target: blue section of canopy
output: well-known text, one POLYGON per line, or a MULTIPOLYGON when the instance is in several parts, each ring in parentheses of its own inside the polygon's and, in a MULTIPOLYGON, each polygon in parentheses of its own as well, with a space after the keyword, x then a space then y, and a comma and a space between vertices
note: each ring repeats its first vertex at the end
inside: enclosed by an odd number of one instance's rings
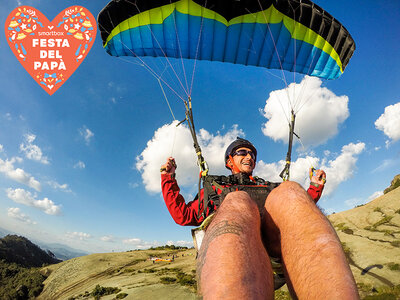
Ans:
POLYGON ((339 66, 331 56, 313 45, 300 40, 293 39, 283 23, 273 24, 251 23, 243 23, 227 26, 216 20, 192 16, 176 11, 164 20, 163 24, 152 24, 129 29, 114 36, 106 45, 106 51, 113 56, 145 56, 183 58, 216 61, 278 69, 301 73, 328 79, 338 78, 342 73, 339 66))

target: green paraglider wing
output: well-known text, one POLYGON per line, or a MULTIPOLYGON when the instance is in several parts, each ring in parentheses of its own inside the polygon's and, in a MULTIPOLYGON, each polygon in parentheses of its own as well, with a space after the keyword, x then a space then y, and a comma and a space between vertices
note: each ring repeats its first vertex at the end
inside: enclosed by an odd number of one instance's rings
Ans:
POLYGON ((278 69, 301 73, 328 79, 338 78, 344 71, 355 49, 355 43, 348 31, 331 15, 309 0, 181 0, 177 1, 165 0, 113 0, 99 13, 98 20, 104 47, 109 54, 115 56, 161 56, 216 61, 278 69))

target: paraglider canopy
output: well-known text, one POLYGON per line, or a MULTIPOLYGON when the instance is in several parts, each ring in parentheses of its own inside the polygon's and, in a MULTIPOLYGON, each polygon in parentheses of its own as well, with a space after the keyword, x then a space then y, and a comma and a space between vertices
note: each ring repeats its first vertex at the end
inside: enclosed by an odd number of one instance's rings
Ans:
POLYGON ((355 49, 355 43, 348 31, 331 15, 309 0, 181 0, 177 1, 165 0, 113 0, 99 13, 98 20, 104 47, 109 54, 115 56, 158 56, 216 61, 286 70, 329 79, 338 78, 344 71, 355 49))

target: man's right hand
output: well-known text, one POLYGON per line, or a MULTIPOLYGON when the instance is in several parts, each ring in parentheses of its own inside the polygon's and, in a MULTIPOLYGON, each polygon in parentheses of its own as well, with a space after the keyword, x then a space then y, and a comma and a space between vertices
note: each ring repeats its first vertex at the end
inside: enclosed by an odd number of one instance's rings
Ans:
POLYGON ((175 174, 175 169, 176 171, 177 166, 173 157, 169 157, 167 160, 167 162, 161 166, 160 170, 161 174, 175 174))

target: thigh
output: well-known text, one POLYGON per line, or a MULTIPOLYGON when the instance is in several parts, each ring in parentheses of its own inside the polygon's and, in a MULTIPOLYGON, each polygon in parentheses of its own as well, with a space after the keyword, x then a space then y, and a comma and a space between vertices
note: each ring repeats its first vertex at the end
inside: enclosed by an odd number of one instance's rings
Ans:
POLYGON ((268 257, 261 240, 259 211, 257 206, 245 192, 233 192, 228 195, 220 207, 206 232, 199 254, 198 263, 199 288, 204 298, 225 299, 232 297, 232 299, 262 299, 271 298, 273 290, 272 272, 268 257))

